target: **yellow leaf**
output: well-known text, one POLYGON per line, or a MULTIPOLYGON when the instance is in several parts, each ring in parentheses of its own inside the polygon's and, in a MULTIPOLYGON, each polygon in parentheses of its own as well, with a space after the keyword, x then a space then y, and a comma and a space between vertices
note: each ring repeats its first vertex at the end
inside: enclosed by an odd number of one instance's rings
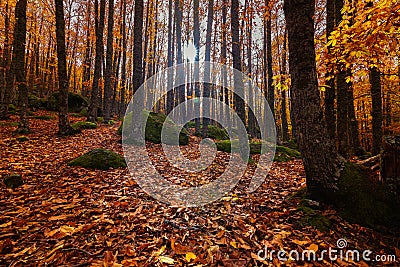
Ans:
POLYGON ((171 258, 166 256, 159 256, 158 258, 160 262, 170 264, 174 264, 174 259, 171 258))
POLYGON ((318 245, 316 244, 311 244, 308 248, 308 250, 312 250, 316 252, 318 251, 318 245))
POLYGON ((193 258, 193 260, 197 258, 197 257, 194 253, 190 252, 186 253, 186 259, 189 263, 193 258))
POLYGON ((10 221, 6 223, 0 225, 0 229, 1 228, 7 227, 12 225, 12 221, 10 221))
POLYGON ((232 247, 237 248, 237 243, 235 241, 231 241, 230 244, 232 247))
POLYGON ((296 244, 301 246, 306 244, 310 242, 308 241, 301 241, 296 239, 291 241, 296 244))

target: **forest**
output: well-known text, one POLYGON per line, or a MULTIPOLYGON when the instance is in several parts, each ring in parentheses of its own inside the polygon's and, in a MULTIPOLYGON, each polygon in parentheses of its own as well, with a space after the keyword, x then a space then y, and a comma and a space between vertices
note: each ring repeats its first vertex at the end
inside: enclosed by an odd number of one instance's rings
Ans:
POLYGON ((107 0, 0 0, 0 266, 400 266, 400 3, 395 0, 107 0))

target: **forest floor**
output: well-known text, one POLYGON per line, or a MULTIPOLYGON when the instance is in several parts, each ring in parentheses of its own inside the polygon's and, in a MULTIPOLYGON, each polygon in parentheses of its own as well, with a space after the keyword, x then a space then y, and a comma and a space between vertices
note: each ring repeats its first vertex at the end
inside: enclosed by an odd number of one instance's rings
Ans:
MULTIPOLYGON (((52 120, 30 119, 32 133, 27 136, 29 140, 19 140, 12 133, 16 128, 13 123, 19 119, 13 115, 9 121, 0 121, 0 176, 14 173, 23 175, 24 185, 13 190, 0 185, 0 266, 382 266, 399 266, 400 252, 398 247, 399 237, 383 234, 368 228, 346 222, 334 210, 324 206, 314 212, 324 216, 331 222, 327 231, 321 231, 309 225, 303 211, 298 210, 300 199, 292 196, 305 186, 305 174, 300 160, 281 163, 274 163, 264 184, 250 196, 240 184, 226 197, 200 208, 186 208, 172 207, 158 202, 141 190, 127 169, 99 171, 67 166, 69 161, 95 148, 106 148, 122 154, 121 137, 116 134, 119 123, 112 125, 99 124, 99 129, 85 130, 80 134, 64 138, 57 136, 57 118, 55 114, 47 111, 38 111, 34 115, 52 115, 52 120), (370 258, 374 259, 375 255, 395 255, 398 261, 370 262, 364 260, 340 259, 340 251, 355 250, 361 251, 372 250, 370 258), (303 251, 314 250, 319 260, 280 261, 277 256, 277 250, 291 251, 296 250, 301 256, 303 251), (338 260, 331 260, 326 254, 322 256, 324 250, 337 249, 338 239, 345 239, 348 245, 336 253, 338 260), (270 252, 276 251, 272 258, 262 259, 265 248, 270 252)), ((151 149, 161 152, 161 145, 151 145, 151 149)), ((72 122, 85 119, 71 117, 72 122)), ((226 157, 225 153, 219 152, 219 157, 226 157)))

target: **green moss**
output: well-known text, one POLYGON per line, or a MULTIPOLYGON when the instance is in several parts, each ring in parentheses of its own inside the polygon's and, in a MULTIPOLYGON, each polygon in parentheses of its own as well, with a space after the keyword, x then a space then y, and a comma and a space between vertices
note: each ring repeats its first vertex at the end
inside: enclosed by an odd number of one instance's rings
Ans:
MULTIPOLYGON (((146 140, 157 144, 161 143, 161 135, 163 126, 165 121, 165 134, 166 138, 165 143, 172 145, 174 144, 173 139, 173 133, 177 131, 179 127, 172 121, 162 114, 147 111, 143 111, 143 121, 148 115, 145 131, 145 138, 146 140)), ((187 145, 189 141, 189 132, 185 129, 183 127, 179 134, 179 145, 187 145)), ((126 123, 125 128, 129 131, 132 127, 132 113, 129 113, 125 118, 123 123, 126 123)), ((117 132, 120 135, 122 135, 123 125, 122 123, 117 132)))
POLYGON ((18 187, 22 185, 23 185, 23 180, 21 175, 17 174, 10 174, 12 175, 7 175, 4 179, 4 184, 5 184, 7 188, 9 188, 13 189, 18 187))
POLYGON ((19 122, 9 122, 5 121, 7 122, 0 122, 0 126, 8 126, 15 127, 19 126, 19 122))
POLYGON ((79 157, 68 163, 69 166, 78 166, 91 169, 107 170, 111 168, 115 169, 120 167, 125 168, 126 164, 124 157, 116 153, 109 150, 98 148, 91 151, 79 157))
POLYGON ((195 128, 195 121, 191 121, 186 124, 187 128, 195 128))
POLYGON ((46 99, 42 98, 40 98, 32 94, 29 94, 28 97, 28 105, 30 108, 37 109, 45 108, 47 106, 47 102, 46 99))
POLYGON ((208 137, 213 139, 220 140, 228 140, 229 138, 228 132, 224 129, 222 129, 218 127, 211 125, 209 125, 208 128, 208 137))
POLYGON ((17 109, 15 105, 13 104, 9 104, 8 111, 9 114, 16 114, 17 113, 17 109))
POLYGON ((279 162, 287 162, 294 159, 301 159, 301 155, 299 151, 283 146, 276 146, 276 149, 274 161, 279 162))
POLYGON ((302 201, 299 206, 298 205, 297 211, 301 212, 303 216, 302 216, 300 220, 300 224, 304 226, 311 226, 319 230, 324 232, 328 232, 332 225, 329 219, 324 216, 319 212, 308 206, 307 207, 306 201, 302 201))
POLYGON ((31 118, 35 119, 44 120, 52 120, 56 118, 53 116, 45 115, 41 115, 39 116, 32 116, 31 118))
MULTIPOLYGON (((68 92, 68 106, 69 112, 76 113, 80 112, 82 109, 88 105, 88 102, 86 98, 78 94, 72 92, 68 92)), ((47 103, 47 108, 50 110, 58 111, 59 103, 59 92, 55 92, 48 98, 47 103)))
POLYGON ((85 129, 95 129, 97 128, 97 124, 95 123, 90 122, 86 121, 79 121, 81 122, 77 122, 72 125, 72 127, 74 130, 78 130, 79 131, 85 129))
POLYGON ((80 116, 83 117, 87 117, 88 115, 87 108, 83 108, 79 113, 80 116))
POLYGON ((340 214, 349 221, 373 227, 381 225, 388 227, 400 227, 400 204, 398 199, 382 184, 370 180, 368 174, 364 168, 358 165, 351 163, 346 163, 344 170, 342 171, 339 183, 339 189, 336 200, 340 210, 340 214))
POLYGON ((17 141, 22 142, 28 141, 30 139, 26 136, 18 136, 16 139, 17 141))

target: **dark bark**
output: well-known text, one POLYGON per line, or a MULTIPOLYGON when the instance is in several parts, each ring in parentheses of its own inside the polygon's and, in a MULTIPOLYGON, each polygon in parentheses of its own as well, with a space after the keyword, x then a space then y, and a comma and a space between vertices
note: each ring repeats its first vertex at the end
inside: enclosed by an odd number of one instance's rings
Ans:
MULTIPOLYGON (((255 77, 257 76, 253 76, 252 59, 252 50, 253 48, 252 43, 253 39, 252 38, 253 16, 253 3, 250 1, 249 3, 247 24, 248 22, 247 29, 247 43, 248 41, 247 48, 247 70, 249 77, 248 85, 249 89, 248 92, 249 92, 248 96, 249 106, 253 108, 254 102, 254 97, 252 93, 253 91, 252 86, 253 86, 251 77, 255 77)), ((251 110, 249 107, 248 116, 248 128, 250 136, 254 138, 257 137, 256 127, 255 110, 251 110)))
POLYGON ((122 31, 122 51, 123 49, 122 56, 121 77, 121 93, 120 102, 121 100, 119 114, 122 117, 125 111, 125 102, 126 82, 126 70, 127 54, 127 50, 126 29, 126 0, 122 0, 123 2, 123 10, 122 31))
POLYGON ((96 51, 94 73, 92 89, 91 95, 89 103, 88 114, 88 120, 93 122, 97 120, 97 112, 99 105, 99 93, 100 95, 99 81, 101 77, 102 62, 103 52, 104 54, 103 38, 105 10, 105 0, 100 0, 100 13, 98 6, 98 0, 95 0, 95 20, 96 42, 96 51))
MULTIPOLYGON (((231 0, 231 26, 232 44, 232 48, 233 68, 241 72, 242 72, 242 67, 240 46, 239 33, 239 0, 231 0)), ((238 94, 234 94, 234 104, 235 110, 242 121, 245 126, 246 124, 245 103, 243 98, 241 98, 238 94)), ((236 92, 243 91, 244 87, 243 80, 241 75, 234 75, 234 91, 236 92)))
POLYGON ((143 51, 142 53, 143 46, 142 42, 143 28, 143 9, 144 7, 143 0, 135 0, 134 21, 134 44, 133 53, 134 61, 133 66, 134 70, 133 75, 133 93, 135 93, 142 83, 143 74, 142 59, 143 51))
MULTIPOLYGON (((208 3, 208 16, 207 20, 206 39, 205 62, 210 62, 211 60, 211 40, 213 22, 214 10, 213 11, 214 0, 209 0, 208 3)), ((208 126, 210 122, 209 118, 210 114, 210 106, 208 105, 209 101, 206 101, 204 106, 203 107, 203 113, 204 111, 203 118, 203 128, 202 135, 204 138, 208 136, 208 126)), ((210 89, 211 87, 209 83, 205 83, 204 86, 203 97, 205 98, 209 98, 210 96, 210 89)), ((205 80, 210 80, 211 74, 210 66, 207 65, 205 71, 205 80)))
MULTIPOLYGON (((282 141, 285 142, 289 140, 288 122, 287 117, 287 90, 282 89, 281 94, 282 99, 281 110, 282 130, 282 141)), ((286 78, 287 72, 286 70, 287 62, 286 58, 287 54, 287 48, 286 50, 287 44, 287 39, 286 37, 287 35, 285 30, 284 44, 283 42, 282 59, 281 72, 282 78, 286 78)))
POLYGON ((383 143, 383 147, 381 159, 381 169, 380 173, 381 173, 382 180, 389 189, 391 191, 400 199, 400 136, 385 136, 383 143))
MULTIPOLYGON (((194 8, 194 19, 193 17, 194 25, 194 46, 196 47, 197 51, 195 59, 195 62, 199 63, 199 59, 200 37, 200 32, 199 11, 199 0, 194 0, 193 4, 194 8)), ((196 101, 194 105, 194 110, 195 114, 198 118, 195 119, 195 130, 196 134, 200 134, 200 102, 196 101)), ((195 95, 195 99, 199 100, 200 94, 200 88, 199 84, 196 83, 194 86, 195 95)), ((197 77, 199 77, 199 69, 196 67, 194 70, 194 77, 197 81, 197 77)))
POLYGON ((17 130, 19 132, 29 132, 29 122, 27 117, 28 107, 28 90, 26 81, 25 62, 25 49, 26 33, 27 29, 26 24, 27 20, 26 18, 27 0, 19 0, 16 5, 15 10, 16 22, 14 30, 13 49, 12 65, 14 69, 15 79, 17 88, 19 95, 20 117, 20 124, 17 130))
POLYGON ((349 153, 350 146, 349 141, 348 117, 348 92, 347 94, 348 88, 348 84, 346 81, 346 72, 342 71, 337 74, 336 78, 337 90, 337 130, 338 140, 338 150, 339 154, 346 158, 348 158, 350 154, 349 153))
MULTIPOLYGON (((353 92, 354 88, 353 87, 353 83, 349 84, 347 94, 348 92, 347 100, 348 98, 348 121, 349 135, 351 151, 351 155, 361 156, 361 155, 365 154, 365 152, 361 146, 359 135, 358 123, 355 114, 354 97, 353 92)), ((348 75, 351 75, 351 71, 352 70, 348 69, 348 75)))
MULTIPOLYGON (((221 54, 221 58, 222 64, 226 65, 227 63, 227 33, 226 29, 228 25, 227 24, 227 0, 223 0, 222 5, 222 33, 221 54)), ((230 112, 230 103, 228 86, 227 81, 228 81, 227 72, 225 68, 223 68, 222 80, 224 95, 225 110, 225 114, 228 124, 228 129, 230 132, 232 125, 231 126, 230 112)))
POLYGON ((65 48, 65 22, 64 15, 63 0, 55 0, 56 14, 56 35, 57 47, 58 69, 59 100, 59 129, 58 133, 61 135, 67 135, 73 132, 70 126, 68 116, 68 93, 69 81, 67 73, 66 46, 65 48))
POLYGON ((4 18, 5 41, 4 39, 3 53, 0 63, 0 119, 5 119, 7 115, 8 111, 9 104, 11 104, 11 93, 12 87, 9 85, 13 85, 13 74, 11 70, 10 61, 11 57, 10 52, 9 36, 10 24, 9 8, 8 1, 5 8, 6 10, 4 18))
POLYGON ((381 76, 379 71, 375 66, 370 69, 370 82, 371 86, 372 106, 372 113, 371 111, 372 119, 372 134, 373 140, 372 151, 373 155, 379 154, 381 152, 383 132, 382 131, 382 104, 381 81, 381 76))
MULTIPOLYGON (((269 12, 269 15, 266 22, 266 61, 267 67, 268 73, 267 71, 268 83, 268 90, 267 88, 268 95, 267 99, 269 106, 270 106, 273 117, 275 117, 275 90, 273 84, 273 78, 272 57, 272 39, 271 18, 271 12, 269 12)), ((265 4, 268 4, 269 0, 267 0, 265 4)))
POLYGON ((313 198, 327 200, 333 199, 335 194, 338 190, 338 182, 340 177, 340 173, 344 166, 344 159, 336 153, 333 143, 329 138, 323 119, 323 113, 321 107, 316 71, 316 67, 314 43, 314 23, 313 18, 315 6, 314 0, 305 0, 301 1, 293 0, 284 0, 284 8, 288 31, 289 56, 289 66, 292 82, 293 97, 292 100, 296 124, 297 126, 299 147, 302 155, 307 181, 307 188, 309 193, 313 198))
POLYGON ((104 85, 104 122, 106 123, 110 120, 111 116, 111 107, 112 89, 113 67, 113 39, 114 17, 114 0, 109 0, 108 13, 107 47, 106 56, 105 80, 104 85))
MULTIPOLYGON (((169 0, 168 19, 168 35, 167 60, 168 68, 172 67, 173 63, 172 50, 173 50, 172 46, 173 38, 172 30, 173 31, 172 27, 173 21, 173 10, 172 8, 173 4, 172 0, 169 0)), ((167 85, 168 89, 171 89, 167 92, 166 109, 166 114, 168 114, 172 111, 173 107, 174 99, 174 90, 172 89, 173 85, 173 72, 169 71, 168 74, 167 81, 167 85)))
MULTIPOLYGON (((326 81, 325 96, 325 118, 329 135, 332 139, 336 139, 336 117, 334 105, 335 99, 335 81, 332 77, 330 80, 326 81)), ((326 31, 327 41, 329 36, 334 29, 335 25, 335 0, 327 0, 326 8, 327 12, 326 23, 326 31)), ((330 53, 333 47, 328 46, 328 53, 330 53)), ((333 75, 333 73, 329 72, 325 75, 329 76, 333 75)))
POLYGON ((82 82, 83 83, 82 90, 82 95, 86 97, 89 95, 89 87, 91 72, 91 67, 92 61, 91 59, 92 53, 90 37, 91 14, 91 1, 87 1, 87 9, 86 28, 87 26, 86 33, 86 42, 85 55, 84 66, 82 82))

